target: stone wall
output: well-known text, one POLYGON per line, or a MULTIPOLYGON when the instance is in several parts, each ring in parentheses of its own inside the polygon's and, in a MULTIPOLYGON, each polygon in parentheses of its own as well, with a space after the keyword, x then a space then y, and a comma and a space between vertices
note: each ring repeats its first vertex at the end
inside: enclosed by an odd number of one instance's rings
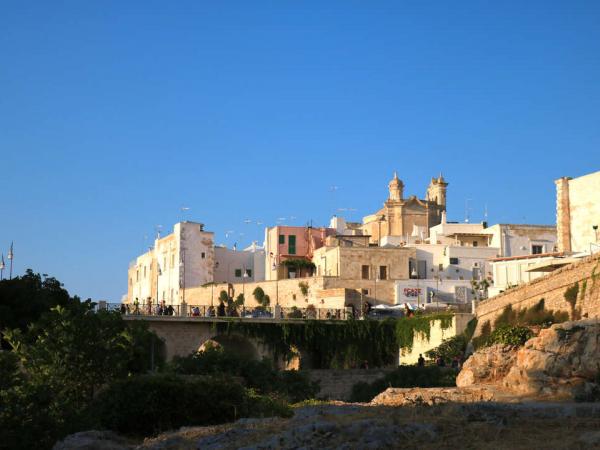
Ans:
POLYGON ((469 321, 473 318, 473 314, 461 313, 456 313, 453 318, 452 323, 449 328, 443 329, 441 325, 441 321, 437 320, 431 323, 430 332, 429 337, 421 333, 416 333, 414 337, 412 349, 408 350, 404 350, 400 352, 399 359, 399 364, 416 364, 420 355, 426 357, 425 353, 439 346, 445 340, 462 333, 466 328, 469 321))
POLYGON ((600 317, 600 253, 576 263, 569 265, 550 273, 545 276, 481 302, 476 306, 476 315, 478 320, 477 333, 485 321, 489 321, 493 324, 494 319, 500 314, 507 305, 512 305, 512 309, 521 309, 535 305, 540 299, 544 299, 546 309, 550 309, 571 312, 571 307, 564 297, 565 289, 579 282, 579 294, 577 299, 576 308, 580 308, 583 317, 600 317))
POLYGON ((383 377, 394 370, 396 368, 384 368, 380 369, 344 369, 335 370, 331 369, 311 370, 307 371, 311 380, 320 382, 320 391, 318 395, 319 398, 325 398, 335 400, 349 400, 352 388, 357 382, 365 382, 370 383, 378 379, 383 377))

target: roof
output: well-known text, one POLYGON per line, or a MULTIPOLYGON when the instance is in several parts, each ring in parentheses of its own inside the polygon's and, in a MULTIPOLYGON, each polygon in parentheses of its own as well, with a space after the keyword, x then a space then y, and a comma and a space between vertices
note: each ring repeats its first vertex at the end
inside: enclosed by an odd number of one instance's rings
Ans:
POLYGON ((558 257, 564 254, 560 252, 552 252, 550 253, 544 253, 532 255, 532 254, 528 255, 524 255, 508 257, 502 257, 490 259, 491 262, 498 262, 515 260, 534 259, 553 257, 558 257))

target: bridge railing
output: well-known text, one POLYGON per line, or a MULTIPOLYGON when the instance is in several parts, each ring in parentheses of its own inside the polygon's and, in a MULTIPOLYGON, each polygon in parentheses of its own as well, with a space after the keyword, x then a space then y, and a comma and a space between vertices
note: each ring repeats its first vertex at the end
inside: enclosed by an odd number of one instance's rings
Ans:
POLYGON ((291 320, 347 320, 353 316, 351 308, 319 308, 309 307, 305 308, 289 307, 250 307, 242 306, 233 308, 205 305, 171 305, 146 303, 132 304, 106 303, 99 306, 99 309, 118 311, 124 315, 147 316, 180 317, 202 317, 206 318, 213 317, 234 317, 244 319, 260 319, 269 318, 291 320))

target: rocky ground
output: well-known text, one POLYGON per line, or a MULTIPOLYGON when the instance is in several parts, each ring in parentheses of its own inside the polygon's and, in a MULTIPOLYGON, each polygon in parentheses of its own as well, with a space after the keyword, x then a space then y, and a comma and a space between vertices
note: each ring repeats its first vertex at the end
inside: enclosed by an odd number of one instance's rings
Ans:
POLYGON ((575 449, 600 448, 600 404, 544 403, 505 404, 487 402, 464 404, 449 403, 431 406, 426 405, 398 407, 334 403, 298 408, 292 419, 244 419, 232 424, 210 427, 185 428, 140 442, 131 442, 109 433, 95 432, 79 433, 58 444, 54 449, 92 449, 96 450, 153 449, 284 449, 362 449, 395 448, 418 449, 575 449))

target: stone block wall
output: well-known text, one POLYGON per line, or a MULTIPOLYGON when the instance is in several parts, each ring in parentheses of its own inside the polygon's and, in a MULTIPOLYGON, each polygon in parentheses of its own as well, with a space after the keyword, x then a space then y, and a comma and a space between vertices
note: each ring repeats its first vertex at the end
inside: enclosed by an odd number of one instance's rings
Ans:
POLYGON ((576 307, 581 310, 581 315, 593 318, 600 317, 600 254, 596 254, 581 261, 564 267, 526 284, 522 285, 479 303, 476 308, 476 314, 478 321, 477 334, 485 321, 492 323, 508 304, 515 310, 531 307, 543 298, 547 309, 571 312, 571 306, 564 298, 565 289, 579 283, 579 292, 576 307))
POLYGON ((352 388, 357 382, 365 382, 370 383, 378 379, 383 377, 394 370, 396 368, 382 368, 378 369, 338 369, 340 370, 329 369, 313 370, 307 371, 311 380, 320 382, 320 391, 318 395, 319 398, 325 398, 335 400, 349 400, 352 388))

